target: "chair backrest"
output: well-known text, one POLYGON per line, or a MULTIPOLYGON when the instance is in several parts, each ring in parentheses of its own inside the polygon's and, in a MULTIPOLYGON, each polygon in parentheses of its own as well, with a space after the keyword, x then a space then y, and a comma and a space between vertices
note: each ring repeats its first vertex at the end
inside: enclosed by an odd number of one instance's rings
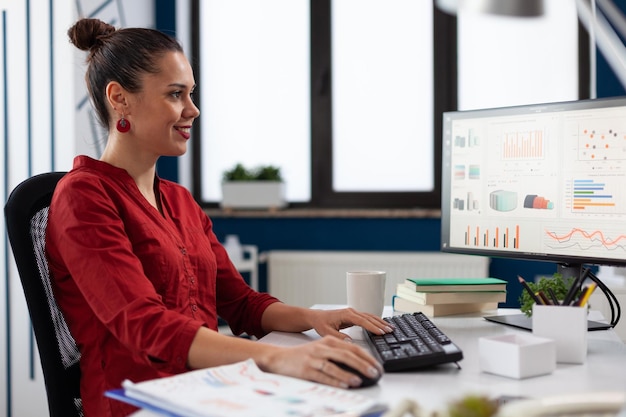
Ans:
POLYGON ((45 234, 48 217, 48 209, 56 184, 63 176, 65 172, 51 172, 34 176, 20 183, 11 193, 4 208, 8 236, 25 296, 40 356, 47 396, 48 406, 51 417, 78 417, 83 415, 80 394, 80 382, 79 351, 53 295, 45 252, 45 234))

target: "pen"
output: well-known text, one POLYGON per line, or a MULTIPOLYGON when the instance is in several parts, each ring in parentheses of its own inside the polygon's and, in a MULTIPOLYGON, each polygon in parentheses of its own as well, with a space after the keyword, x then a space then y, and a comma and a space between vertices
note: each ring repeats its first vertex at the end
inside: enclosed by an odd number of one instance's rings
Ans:
POLYGON ((585 306, 589 298, 595 289, 597 285, 594 281, 592 283, 585 287, 577 301, 573 304, 576 306, 585 306))
POLYGON ((560 305, 560 303, 558 300, 558 298, 552 288, 548 287, 547 290, 554 305, 560 305))
POLYGON ((519 275, 518 274, 518 279, 524 288, 528 293, 533 301, 537 304, 542 304, 541 300, 538 297, 532 290, 528 285, 524 279, 519 275))
POLYGON ((542 305, 553 305, 552 301, 549 299, 548 298, 543 291, 538 291, 536 294, 540 300, 542 305))
POLYGON ((584 272, 582 274, 575 278, 564 299, 562 305, 570 305, 575 297, 580 286, 584 281, 586 277, 589 272, 589 268, 585 268, 584 272))

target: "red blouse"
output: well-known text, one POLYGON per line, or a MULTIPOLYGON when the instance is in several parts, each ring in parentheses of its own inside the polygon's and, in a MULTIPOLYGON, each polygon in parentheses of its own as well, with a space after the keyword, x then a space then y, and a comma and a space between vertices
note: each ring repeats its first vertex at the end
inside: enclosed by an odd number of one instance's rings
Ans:
POLYGON ((212 223, 187 190, 178 184, 157 178, 155 182, 162 208, 163 215, 147 202, 126 170, 80 155, 74 162, 74 168, 58 183, 49 211, 46 249, 56 297, 81 352, 81 394, 86 417, 127 415, 136 409, 102 396, 105 390, 119 388, 124 379, 139 381, 188 371, 186 360, 192 339, 201 325, 217 330, 218 315, 228 322, 233 332, 262 336, 261 317, 266 307, 278 300, 267 294, 253 291, 245 282, 231 262, 212 230, 212 223))

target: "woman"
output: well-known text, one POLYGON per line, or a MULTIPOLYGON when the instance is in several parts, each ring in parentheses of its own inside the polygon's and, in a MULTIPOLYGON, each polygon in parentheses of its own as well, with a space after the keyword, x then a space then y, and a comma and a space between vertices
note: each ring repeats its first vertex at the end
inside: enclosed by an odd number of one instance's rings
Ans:
POLYGON ((86 416, 125 416, 136 409, 103 396, 104 391, 120 387, 124 379, 139 381, 252 358, 264 370, 345 388, 361 385, 360 379, 330 361, 344 363, 366 375, 376 376, 383 372, 376 360, 361 348, 349 342, 339 330, 355 324, 381 334, 392 331, 381 318, 349 309, 323 311, 287 306, 270 295, 253 291, 243 280, 212 231, 212 223, 185 188, 156 176, 156 162, 160 156, 178 156, 185 153, 192 123, 200 114, 192 99, 195 83, 192 70, 177 41, 153 29, 117 29, 97 19, 80 19, 67 33, 77 48, 88 51, 86 81, 100 123, 108 129, 108 141, 100 160, 78 155, 70 172, 59 182, 50 207, 47 234, 47 253, 57 299, 81 352, 81 395, 86 416), (298 347, 279 347, 217 333, 218 316, 226 320, 235 334, 245 332, 259 337, 271 331, 301 332, 313 328, 324 338, 298 347))

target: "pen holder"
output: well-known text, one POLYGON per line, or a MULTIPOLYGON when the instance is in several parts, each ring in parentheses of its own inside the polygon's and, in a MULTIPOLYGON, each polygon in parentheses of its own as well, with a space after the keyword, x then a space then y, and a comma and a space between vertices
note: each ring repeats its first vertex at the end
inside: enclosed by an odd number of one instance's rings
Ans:
POLYGON ((587 307, 547 305, 534 305, 532 317, 532 333, 537 336, 549 338, 555 341, 556 347, 556 359, 557 363, 574 363, 581 364, 585 362, 587 353, 587 307))

